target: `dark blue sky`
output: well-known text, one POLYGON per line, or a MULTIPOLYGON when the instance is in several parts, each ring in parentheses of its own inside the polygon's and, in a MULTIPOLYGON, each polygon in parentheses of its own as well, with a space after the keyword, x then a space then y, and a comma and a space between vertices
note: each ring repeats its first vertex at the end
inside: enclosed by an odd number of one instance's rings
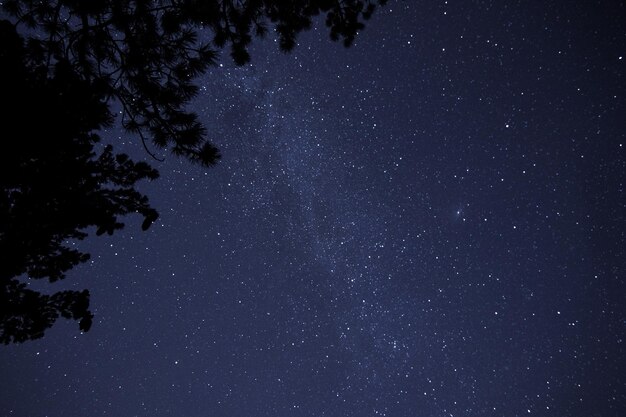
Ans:
MULTIPOLYGON (((195 105, 224 159, 209 171, 168 155, 164 164, 153 161, 162 178, 142 187, 162 216, 148 232, 140 232, 139 219, 130 219, 123 232, 81 243, 92 253, 92 262, 71 272, 63 286, 90 290, 95 319, 92 331, 80 335, 75 323, 59 322, 42 340, 0 348, 1 416, 343 417, 520 416, 626 416, 625 152, 626 148, 626 5, 623 1, 581 2, 403 1, 376 12, 350 50, 330 41, 323 25, 303 35, 294 53, 283 55, 272 40, 254 43, 251 65, 238 69, 226 59, 198 82, 203 87, 195 105)), ((103 135, 134 156, 147 159, 141 145, 113 129, 103 135)))

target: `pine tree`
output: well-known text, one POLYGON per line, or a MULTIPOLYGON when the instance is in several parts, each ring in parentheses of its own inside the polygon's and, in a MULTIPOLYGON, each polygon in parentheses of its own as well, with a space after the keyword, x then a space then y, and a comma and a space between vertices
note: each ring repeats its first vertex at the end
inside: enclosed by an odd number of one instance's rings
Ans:
POLYGON ((1 3, 8 20, 0 21, 0 92, 0 115, 5 132, 12 132, 11 151, 0 155, 0 251, 7 260, 0 267, 0 342, 20 342, 41 337, 59 316, 79 321, 80 330, 87 331, 92 323, 88 291, 66 291, 45 295, 32 290, 20 281, 20 277, 58 281, 71 268, 88 260, 90 256, 67 246, 68 239, 85 239, 87 227, 95 226, 98 234, 113 232, 123 227, 120 217, 136 212, 144 217, 142 228, 147 229, 159 215, 134 187, 141 179, 155 179, 159 174, 146 163, 135 163, 125 154, 114 154, 112 145, 102 146, 95 131, 114 122, 110 107, 116 102, 122 109, 121 124, 126 131, 137 136, 151 155, 150 144, 204 166, 214 165, 220 158, 219 150, 207 139, 207 129, 187 106, 199 90, 193 80, 216 63, 220 49, 228 48, 236 65, 249 63, 248 48, 254 37, 261 37, 272 31, 277 35, 281 49, 286 52, 295 47, 298 33, 310 28, 314 17, 323 13, 332 38, 350 46, 377 4, 385 4, 384 0, 63 0, 49 1, 9 0, 1 3))

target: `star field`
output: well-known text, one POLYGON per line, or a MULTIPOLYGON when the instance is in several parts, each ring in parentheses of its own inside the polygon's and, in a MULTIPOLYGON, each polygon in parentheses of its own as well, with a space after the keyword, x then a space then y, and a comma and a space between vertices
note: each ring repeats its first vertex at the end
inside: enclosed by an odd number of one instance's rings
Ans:
MULTIPOLYGON (((226 57, 198 81, 201 88, 194 106, 224 158, 214 169, 202 169, 167 154, 165 162, 152 161, 162 178, 141 186, 162 216, 150 230, 140 233, 139 219, 130 219, 121 233, 80 242, 93 255, 90 264, 76 268, 60 286, 90 290, 95 319, 92 331, 79 335, 73 323, 59 323, 40 340, 0 349, 2 415, 13 416, 399 416, 618 416, 626 414, 626 288, 624 272, 626 113, 626 5, 621 1, 520 3, 436 1, 418 4, 404 0, 377 11, 349 50, 330 41, 323 24, 302 35, 293 53, 283 55, 271 38, 253 44, 251 65, 236 67, 226 57)), ((102 135, 138 159, 148 159, 140 143, 113 128, 102 135)))

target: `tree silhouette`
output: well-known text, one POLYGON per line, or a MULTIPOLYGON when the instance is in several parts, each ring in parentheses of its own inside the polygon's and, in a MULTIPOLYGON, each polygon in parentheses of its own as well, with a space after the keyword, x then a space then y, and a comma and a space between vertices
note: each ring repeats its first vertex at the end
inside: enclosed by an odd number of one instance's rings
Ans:
POLYGON ((0 217, 0 248, 3 258, 0 276, 0 341, 6 343, 38 338, 59 316, 80 320, 80 329, 86 331, 91 325, 92 314, 88 311, 89 291, 62 291, 49 296, 34 291, 16 279, 23 274, 34 279, 46 278, 51 282, 63 279, 67 270, 89 259, 88 255, 67 247, 68 239, 84 239, 87 235, 83 230, 95 225, 97 234, 110 233, 123 226, 117 217, 136 212, 144 215, 144 230, 157 218, 157 212, 149 206, 147 198, 132 188, 142 178, 156 178, 159 174, 145 163, 134 163, 126 155, 113 153, 112 146, 96 148, 99 138, 90 132, 111 123, 111 117, 107 104, 101 100, 98 86, 75 73, 67 62, 57 61, 52 75, 48 76, 41 66, 28 67, 23 42, 12 25, 0 21, 0 63, 5 73, 0 79, 2 95, 0 106, 5 132, 11 132, 11 150, 0 155, 0 217))
POLYGON ((121 108, 121 124, 126 131, 139 137, 148 153, 156 158, 149 148, 150 144, 207 167, 219 161, 220 153, 207 138, 207 131, 196 114, 185 108, 198 91, 193 79, 215 64, 220 49, 228 48, 235 64, 242 65, 250 61, 248 48, 254 36, 262 37, 273 30, 283 51, 292 50, 299 33, 310 28, 314 17, 323 13, 332 39, 349 46, 382 0, 166 0, 141 1, 119 0, 60 0, 52 1, 8 0, 1 5, 9 20, 0 21, 0 87, 0 114, 5 132, 10 132, 11 151, 0 155, 0 251, 5 259, 0 268, 0 341, 4 343, 20 342, 41 337, 59 316, 79 321, 79 328, 85 332, 90 328, 93 316, 89 309, 89 291, 65 291, 46 296, 30 288, 19 278, 61 280, 69 269, 89 259, 89 255, 69 247, 69 241, 85 239, 88 228, 95 227, 97 235, 114 232, 124 226, 120 218, 130 213, 138 213, 145 218, 141 228, 146 229, 159 216, 146 197, 133 188, 139 180, 157 178, 158 173, 146 163, 135 163, 127 155, 114 153, 112 146, 101 145, 95 131, 114 122, 111 105, 118 102, 121 108))

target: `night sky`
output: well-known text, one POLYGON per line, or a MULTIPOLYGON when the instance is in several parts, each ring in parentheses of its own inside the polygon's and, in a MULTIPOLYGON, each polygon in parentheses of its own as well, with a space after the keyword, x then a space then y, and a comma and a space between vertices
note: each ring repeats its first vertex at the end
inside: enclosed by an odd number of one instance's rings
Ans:
MULTIPOLYGON (((284 55, 272 38, 253 43, 251 65, 236 67, 226 55, 198 81, 202 91, 193 104, 224 157, 218 165, 207 170, 156 149, 166 162, 151 161, 162 178, 140 186, 162 215, 150 230, 141 233, 139 215, 128 219, 126 229, 110 237, 92 238, 78 244, 92 254, 92 261, 71 271, 64 283, 43 286, 51 291, 89 288, 95 320, 91 331, 81 335, 75 322, 61 320, 40 340, 0 348, 0 416, 346 417, 515 416, 626 416, 626 195, 626 3, 622 1, 465 1, 403 1, 377 11, 349 50, 331 41, 323 24, 302 35, 294 52, 284 55)), ((138 159, 150 160, 138 139, 113 128, 101 135, 138 159)))

